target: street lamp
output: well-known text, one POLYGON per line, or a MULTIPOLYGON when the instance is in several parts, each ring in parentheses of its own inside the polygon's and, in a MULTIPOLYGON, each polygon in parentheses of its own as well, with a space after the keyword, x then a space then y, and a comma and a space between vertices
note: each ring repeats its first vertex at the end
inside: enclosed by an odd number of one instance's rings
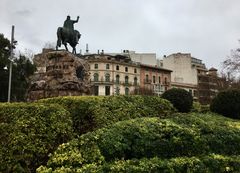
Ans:
POLYGON ((9 60, 10 60, 9 74, 9 78, 8 93, 8 102, 10 102, 11 92, 11 87, 12 73, 12 65, 13 61, 12 63, 13 55, 13 50, 15 41, 14 40, 14 24, 12 27, 11 39, 10 54, 9 60))

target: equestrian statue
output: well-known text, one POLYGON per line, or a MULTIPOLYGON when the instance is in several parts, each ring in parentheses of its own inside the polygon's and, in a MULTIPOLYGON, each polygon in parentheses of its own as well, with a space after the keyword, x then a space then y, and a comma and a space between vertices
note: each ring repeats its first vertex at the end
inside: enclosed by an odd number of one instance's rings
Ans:
POLYGON ((71 20, 70 16, 67 16, 67 18, 64 23, 63 27, 59 27, 57 31, 57 39, 58 37, 56 49, 57 51, 59 46, 60 48, 62 43, 65 47, 68 52, 67 43, 69 43, 72 48, 72 53, 75 54, 76 54, 76 46, 78 43, 79 38, 80 40, 81 35, 78 30, 74 30, 74 23, 77 23, 79 19, 79 16, 77 16, 77 20, 71 20))

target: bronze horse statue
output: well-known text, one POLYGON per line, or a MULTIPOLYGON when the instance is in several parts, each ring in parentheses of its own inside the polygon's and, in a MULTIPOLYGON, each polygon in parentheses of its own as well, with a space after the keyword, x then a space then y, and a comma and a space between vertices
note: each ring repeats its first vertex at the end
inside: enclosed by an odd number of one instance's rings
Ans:
POLYGON ((74 32, 70 34, 68 32, 64 32, 64 31, 63 27, 59 27, 57 31, 57 39, 58 37, 56 49, 57 51, 59 46, 60 48, 62 43, 64 45, 66 50, 68 51, 67 44, 68 42, 72 48, 72 53, 75 54, 76 54, 76 46, 78 43, 79 38, 80 40, 81 34, 76 30, 74 30, 74 32))
POLYGON ((77 45, 79 40, 81 36, 81 35, 78 30, 74 30, 74 23, 77 23, 79 19, 79 17, 77 17, 77 20, 71 20, 69 15, 67 18, 64 23, 63 27, 59 27, 57 31, 57 36, 58 40, 57 41, 56 49, 57 51, 59 46, 60 48, 62 43, 65 47, 68 52, 67 43, 69 43, 72 48, 72 53, 75 54, 76 54, 76 45, 77 45))

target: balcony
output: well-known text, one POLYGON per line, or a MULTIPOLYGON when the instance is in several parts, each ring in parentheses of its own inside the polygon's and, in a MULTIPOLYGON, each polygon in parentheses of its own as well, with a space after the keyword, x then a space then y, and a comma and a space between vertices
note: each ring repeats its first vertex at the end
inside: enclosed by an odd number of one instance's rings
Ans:
POLYGON ((112 80, 108 81, 101 79, 103 80, 100 80, 96 81, 92 80, 89 82, 96 84, 111 85, 117 85, 132 86, 138 86, 141 84, 132 82, 127 81, 129 82, 122 81, 112 80))
POLYGON ((144 79, 144 84, 151 84, 153 82, 150 80, 144 79))

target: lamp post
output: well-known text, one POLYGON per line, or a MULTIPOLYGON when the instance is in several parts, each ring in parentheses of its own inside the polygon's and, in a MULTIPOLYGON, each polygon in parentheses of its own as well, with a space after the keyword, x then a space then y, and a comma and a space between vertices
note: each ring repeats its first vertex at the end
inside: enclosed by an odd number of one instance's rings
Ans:
POLYGON ((12 74, 12 65, 13 61, 12 63, 13 55, 13 48, 14 44, 13 46, 14 42, 14 24, 12 27, 11 39, 10 54, 10 59, 9 57, 10 61, 9 74, 9 78, 8 93, 8 102, 10 102, 11 94, 11 88, 12 74))

